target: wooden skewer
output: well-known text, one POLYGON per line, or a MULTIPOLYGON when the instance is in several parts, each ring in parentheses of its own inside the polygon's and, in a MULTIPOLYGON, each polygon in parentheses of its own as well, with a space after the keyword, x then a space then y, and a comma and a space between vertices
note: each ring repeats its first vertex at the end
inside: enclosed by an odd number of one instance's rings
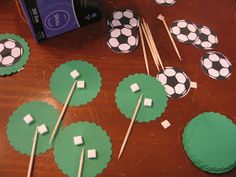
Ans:
POLYGON ((146 50, 144 42, 143 33, 141 27, 139 27, 139 31, 142 45, 143 52, 145 63, 146 68, 148 76, 149 75, 150 75, 148 63, 146 50))
POLYGON ((120 150, 118 158, 119 160, 122 154, 126 144, 132 128, 136 118, 138 112, 142 101, 143 95, 143 93, 142 93, 137 103, 132 119, 127 131, 127 132, 123 141, 123 143, 120 150))
POLYGON ((162 21, 168 34, 174 48, 176 53, 178 56, 181 61, 182 59, 180 55, 179 51, 173 38, 170 32, 167 24, 163 15, 161 13, 157 18, 162 21))
POLYGON ((67 98, 62 110, 58 119, 55 126, 52 134, 50 138, 49 144, 51 144, 53 139, 54 139, 55 136, 61 121, 63 117, 67 107, 74 91, 77 81, 76 80, 72 86, 67 98))
POLYGON ((163 69, 163 65, 162 62, 160 58, 160 55, 155 44, 153 37, 148 24, 144 21, 146 20, 143 20, 143 23, 148 36, 149 36, 151 43, 154 49, 155 53, 157 57, 156 56, 157 61, 161 66, 163 69))
POLYGON ((151 42, 153 46, 155 52, 157 56, 157 58, 161 66, 162 70, 164 70, 164 66, 161 59, 160 55, 155 44, 152 33, 151 32, 149 25, 146 23, 144 19, 143 20, 144 26, 146 29, 147 33, 149 36, 151 42))
POLYGON ((80 158, 80 163, 78 173, 78 177, 81 177, 82 176, 82 172, 84 159, 84 147, 83 147, 80 158))
POLYGON ((159 67, 160 65, 160 63, 158 58, 158 54, 155 49, 153 43, 152 39, 151 39, 150 35, 147 30, 147 29, 144 23, 143 24, 143 28, 145 32, 150 44, 153 51, 155 57, 153 58, 154 62, 158 64, 159 67))
POLYGON ((148 35, 147 34, 143 25, 144 24, 141 24, 141 28, 146 39, 148 45, 153 59, 155 64, 158 71, 160 70, 159 65, 160 64, 156 61, 155 56, 156 58, 155 53, 153 47, 150 42, 149 39, 148 35))
POLYGON ((33 138, 33 143, 32 147, 30 160, 28 168, 27 177, 31 177, 33 164, 34 160, 35 150, 37 142, 38 132, 38 125, 35 130, 34 139, 33 138))

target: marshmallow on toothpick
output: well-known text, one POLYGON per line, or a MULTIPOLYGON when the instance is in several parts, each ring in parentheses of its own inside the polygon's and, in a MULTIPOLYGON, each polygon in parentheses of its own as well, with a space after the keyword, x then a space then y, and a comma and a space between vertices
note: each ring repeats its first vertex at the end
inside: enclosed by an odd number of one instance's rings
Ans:
POLYGON ((30 124, 34 121, 33 117, 29 114, 28 114, 22 119, 26 122, 25 123, 29 125, 30 124))
POLYGON ((77 81, 77 88, 82 89, 86 88, 85 87, 85 81, 77 81))
POLYGON ((82 136, 75 136, 74 138, 73 136, 74 143, 76 146, 79 145, 83 144, 83 141, 82 136))
POLYGON ((133 93, 134 91, 134 93, 140 90, 139 85, 136 83, 135 83, 130 86, 130 87, 133 93))
POLYGON ((48 131, 48 130, 45 124, 43 124, 38 127, 38 132, 42 135, 46 134, 48 131))
POLYGON ((145 98, 144 101, 144 106, 148 107, 152 107, 152 104, 153 100, 149 98, 145 98))
POLYGON ((74 79, 78 78, 80 74, 77 70, 73 70, 70 74, 73 79, 74 79))

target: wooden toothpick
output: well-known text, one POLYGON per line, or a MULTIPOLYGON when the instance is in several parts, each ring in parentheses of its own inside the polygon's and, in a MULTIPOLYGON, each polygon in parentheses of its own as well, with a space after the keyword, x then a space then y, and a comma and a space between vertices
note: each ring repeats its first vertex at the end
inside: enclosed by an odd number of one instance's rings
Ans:
POLYGON ((141 27, 139 27, 139 31, 142 45, 143 52, 144 58, 146 69, 148 75, 150 75, 148 63, 146 49, 144 41, 143 34, 141 27))
POLYGON ((33 164, 34 160, 35 150, 37 142, 38 132, 38 125, 35 130, 35 132, 32 146, 31 155, 29 164, 28 168, 27 177, 31 177, 33 164))
POLYGON ((149 48, 154 62, 158 71, 160 70, 158 60, 157 62, 156 57, 153 46, 151 44, 150 40, 146 31, 143 24, 141 22, 141 28, 145 37, 149 48))
POLYGON ((163 70, 164 70, 164 66, 162 62, 161 58, 156 46, 154 39, 149 26, 145 21, 143 18, 143 23, 147 33, 150 39, 151 43, 152 47, 153 46, 155 54, 156 54, 156 58, 158 61, 158 62, 160 65, 162 69, 163 70))
POLYGON ((129 126, 126 134, 121 147, 118 158, 119 160, 121 156, 125 147, 129 136, 134 123, 138 112, 142 101, 143 95, 143 93, 142 93, 137 103, 134 113, 129 126))
POLYGON ((176 53, 177 54, 179 59, 182 60, 181 56, 180 55, 179 51, 173 38, 170 32, 167 24, 163 15, 161 14, 159 14, 157 18, 162 21, 168 34, 174 48, 176 53))
POLYGON ((83 168, 84 158, 84 147, 83 147, 80 158, 80 162, 79 166, 78 175, 77 177, 81 177, 82 175, 83 168))
POLYGON ((71 89, 68 95, 65 103, 58 119, 55 126, 52 134, 50 138, 49 144, 51 144, 55 136, 61 121, 63 117, 67 107, 68 107, 68 105, 74 91, 77 81, 75 81, 71 88, 71 89))

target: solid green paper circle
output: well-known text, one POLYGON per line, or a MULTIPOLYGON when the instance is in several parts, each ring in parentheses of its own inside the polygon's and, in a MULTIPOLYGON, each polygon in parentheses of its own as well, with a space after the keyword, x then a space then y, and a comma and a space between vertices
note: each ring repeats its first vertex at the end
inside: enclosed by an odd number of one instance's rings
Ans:
POLYGON ((78 122, 80 123, 75 123, 65 128, 57 139, 55 143, 54 150, 54 154, 55 160, 59 167, 63 172, 71 177, 77 177, 81 152, 83 147, 85 148, 84 161, 83 168, 83 172, 82 177, 94 177, 102 172, 106 168, 108 163, 111 159, 112 151, 112 145, 109 137, 106 132, 99 126, 93 123, 85 122, 78 122), (97 153, 97 159, 87 159, 87 149, 96 149, 97 153), (74 144, 73 137, 76 136, 82 136, 83 140, 83 144, 77 146, 74 144))
POLYGON ((50 82, 50 88, 53 96, 59 101, 64 104, 70 90, 75 80, 71 77, 70 74, 73 70, 77 70, 80 74, 80 75, 76 80, 84 80, 85 82, 85 89, 79 89, 76 87, 69 103, 70 106, 77 106, 84 105, 93 100, 97 95, 100 90, 101 85, 102 85, 101 81, 102 81, 100 74, 97 69, 96 67, 95 67, 91 64, 85 61, 76 60, 72 60, 74 61, 67 62, 61 65, 55 71, 52 75, 50 82))
POLYGON ((123 113, 127 118, 131 118, 132 117, 138 101, 140 97, 141 93, 143 93, 144 94, 143 99, 148 98, 152 99, 153 103, 152 107, 145 107, 144 105, 144 101, 142 101, 136 120, 139 122, 148 122, 157 118, 161 116, 161 115, 165 110, 167 106, 167 102, 168 100, 166 92, 164 86, 157 80, 153 77, 143 74, 135 74, 123 79, 117 88, 115 96, 116 96, 116 102, 119 109, 121 113, 123 113), (140 91, 133 93, 130 87, 133 83, 137 83, 140 87, 140 91))
POLYGON ((49 144, 49 140, 52 132, 57 120, 58 116, 59 116, 57 110, 52 106, 44 102, 33 101, 35 102, 30 102, 23 105, 18 108, 13 114, 10 118, 10 119, 7 126, 7 131, 8 139, 11 145, 18 151, 24 154, 30 155, 32 147, 33 139, 36 127, 42 125, 40 124, 45 124, 49 132, 43 135, 39 134, 38 133, 38 137, 35 154, 43 153, 52 147, 49 144), (29 125, 25 123, 23 119, 27 114, 29 114, 33 117, 34 121, 29 125))
POLYGON ((184 148, 188 156, 193 162, 197 166, 203 170, 212 173, 224 173, 230 170, 235 167, 236 163, 236 140, 235 142, 236 129, 235 125, 227 117, 220 114, 211 112, 207 112, 199 115, 192 120, 186 127, 184 131, 183 138, 183 142, 184 148))
POLYGON ((10 66, 6 67, 0 67, 0 76, 9 75, 15 73, 19 71, 23 68, 27 61, 29 57, 30 53, 30 51, 28 43, 21 37, 17 35, 13 34, 0 34, 0 41, 6 39, 12 39, 19 42, 22 45, 23 49, 23 54, 20 60, 16 63, 10 66))

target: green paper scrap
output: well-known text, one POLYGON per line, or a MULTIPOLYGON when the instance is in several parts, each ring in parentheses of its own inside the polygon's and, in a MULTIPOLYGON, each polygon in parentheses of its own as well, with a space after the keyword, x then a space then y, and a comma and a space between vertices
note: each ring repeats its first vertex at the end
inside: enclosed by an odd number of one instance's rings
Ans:
POLYGON ((94 177, 99 174, 107 167, 108 163, 111 159, 112 151, 112 145, 109 137, 106 132, 99 126, 93 123, 85 122, 78 122, 80 123, 75 123, 65 128, 57 139, 55 143, 54 150, 54 154, 55 160, 58 166, 63 172, 71 177, 77 177, 79 166, 79 162, 81 153, 83 146, 85 149, 83 171, 82 177, 94 177), (87 159, 87 149, 96 149, 97 153, 97 159, 87 159), (76 136, 82 136, 83 140, 83 144, 76 146, 72 138, 76 136))
POLYGON ((134 111, 141 93, 144 93, 143 100, 146 98, 149 98, 153 100, 153 104, 152 107, 145 107, 144 104, 144 100, 141 104, 136 120, 139 122, 148 122, 157 118, 161 116, 161 115, 165 110, 167 106, 167 102, 168 100, 166 92, 164 86, 157 80, 153 77, 143 74, 134 74, 124 79, 120 83, 116 91, 116 100, 117 106, 122 114, 123 114, 128 118, 132 118, 134 111), (139 84, 140 90, 140 91, 133 93, 130 87, 130 86, 135 83, 139 84))
POLYGON ((23 68, 27 61, 29 57, 30 53, 30 49, 28 43, 21 37, 17 35, 13 34, 0 34, 0 41, 6 39, 12 39, 19 42, 22 45, 23 49, 23 53, 21 59, 19 61, 12 65, 7 67, 0 67, 0 76, 9 75, 15 73, 19 71, 23 68))
POLYGON ((45 124, 49 132, 43 135, 39 134, 38 137, 35 154, 43 153, 52 147, 49 144, 49 140, 55 124, 59 115, 57 111, 54 107, 44 102, 33 101, 25 104, 18 108, 13 114, 10 118, 10 119, 7 126, 7 131, 8 139, 11 145, 18 151, 24 154, 30 155, 32 147, 33 139, 36 127, 42 125, 40 124, 45 124), (24 120, 22 119, 28 114, 29 114, 33 117, 34 121, 30 125, 26 124, 24 120))
POLYGON ((74 92, 71 99, 69 103, 70 106, 77 106, 84 105, 91 101, 96 97, 100 90, 101 85, 102 85, 101 81, 102 81, 100 74, 97 69, 97 68, 85 61, 76 60, 72 60, 74 61, 67 62, 61 65, 55 71, 52 75, 50 82, 50 86, 52 94, 58 101, 64 104, 70 90, 75 80, 71 77, 70 74, 73 70, 77 70, 80 74, 80 75, 76 80, 84 80, 85 82, 85 87, 86 88, 82 89, 75 88, 74 92))
POLYGON ((207 172, 219 174, 224 173, 232 169, 236 166, 236 143, 235 139, 236 133, 236 128, 234 124, 225 116, 217 113, 209 112, 201 114, 196 117, 192 120, 188 124, 185 129, 183 135, 183 142, 184 148, 188 156, 193 162, 196 166, 207 172))

